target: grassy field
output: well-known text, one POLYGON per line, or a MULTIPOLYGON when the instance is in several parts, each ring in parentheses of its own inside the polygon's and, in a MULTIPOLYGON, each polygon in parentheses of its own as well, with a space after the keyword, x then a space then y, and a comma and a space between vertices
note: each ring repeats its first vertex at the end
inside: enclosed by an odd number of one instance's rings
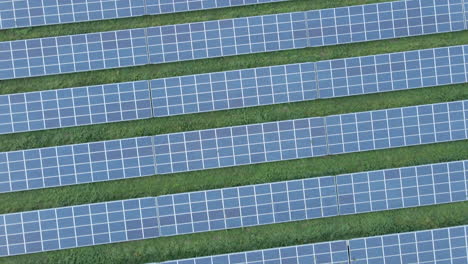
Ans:
MULTIPOLYGON (((464 224, 468 224, 468 202, 324 219, 155 239, 27 255, 0 259, 0 263, 139 263, 281 246, 442 227, 464 224)), ((468 140, 455 142, 298 160, 166 175, 14 193, 0 195, 0 213, 6 213, 71 205, 242 185, 303 178, 379 169, 467 159, 468 155, 468 140)), ((25 133, 0 136, 0 151, 6 151, 165 133, 334 114, 468 99, 468 84, 461 84, 379 94, 349 97, 181 116, 25 133)), ((0 94, 62 88, 116 82, 148 79, 180 75, 320 60, 464 44, 468 44, 468 31, 320 48, 314 48, 176 63, 5 81, 0 81, 0 94)), ((325 1, 295 0, 288 2, 169 15, 84 23, 2 31, 0 41, 160 25, 314 9, 385 1, 345 0, 325 1)))

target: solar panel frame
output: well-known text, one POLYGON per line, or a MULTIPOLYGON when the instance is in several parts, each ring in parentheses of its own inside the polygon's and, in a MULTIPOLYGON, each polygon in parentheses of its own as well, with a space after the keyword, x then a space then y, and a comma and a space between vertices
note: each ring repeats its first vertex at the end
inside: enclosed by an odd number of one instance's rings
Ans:
POLYGON ((26 93, 14 94, 0 96, 0 134, 4 134, 49 129, 106 123, 140 119, 152 117, 151 101, 148 81, 131 82, 101 85, 26 93))

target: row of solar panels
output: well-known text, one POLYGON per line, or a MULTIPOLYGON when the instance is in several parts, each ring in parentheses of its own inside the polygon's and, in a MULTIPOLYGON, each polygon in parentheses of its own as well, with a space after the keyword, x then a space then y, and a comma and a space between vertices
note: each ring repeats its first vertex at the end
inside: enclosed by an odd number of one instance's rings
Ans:
POLYGON ((160 196, 156 197, 99 203, 27 212, 0 215, 0 256, 13 255, 133 240, 220 230, 352 214, 464 201, 468 200, 468 160, 460 161, 357 173, 289 181, 160 196))
POLYGON ((468 225, 444 228, 393 234, 337 241, 269 249, 244 252, 164 262, 160 264, 323 264, 327 263, 340 264, 404 264, 415 263, 440 264, 444 263, 451 264, 468 264, 468 225))
POLYGON ((285 0, 71 0, 67 1, 53 0, 2 0, 0 3, 0 29, 17 28, 80 22, 100 20, 163 14, 218 8, 275 2, 283 1, 285 0))
POLYGON ((0 153, 0 192, 8 192, 77 184, 160 174, 182 172, 269 162, 382 149, 468 139, 468 100, 460 101, 328 116, 203 130, 80 144, 0 153))
POLYGON ((133 66, 245 54, 358 42, 464 30, 468 29, 462 0, 406 0, 383 3, 328 9, 241 18, 117 31, 26 40, 19 40, 0 43, 0 79, 8 79, 133 66))
POLYGON ((307 63, 275 66, 150 80, 36 92, 6 95, 0 95, 0 134, 12 133, 132 120, 239 108, 264 105, 383 92, 468 82, 468 45, 420 50, 307 63))

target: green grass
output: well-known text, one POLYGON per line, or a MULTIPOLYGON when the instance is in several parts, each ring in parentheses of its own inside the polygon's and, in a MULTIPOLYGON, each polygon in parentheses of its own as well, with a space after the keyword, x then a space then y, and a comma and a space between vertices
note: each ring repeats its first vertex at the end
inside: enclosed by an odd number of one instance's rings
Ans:
MULTIPOLYGON (((450 226, 468 224, 468 202, 331 218, 274 225, 205 233, 51 252, 0 259, 0 263, 139 263, 299 244, 450 226)), ((148 177, 5 194, 0 194, 0 213, 5 213, 131 198, 304 178, 396 167, 468 159, 468 140, 462 141, 306 159, 148 177)), ((295 103, 135 121, 6 135, 0 136, 0 151, 6 151, 159 134, 200 129, 318 116, 468 99, 468 83, 395 92, 295 103)), ((468 31, 460 32, 345 45, 276 52, 166 64, 4 81, 0 81, 0 94, 55 89, 107 83, 150 79, 181 75, 340 58, 464 44, 468 44, 468 31)), ((343 0, 327 1, 295 0, 288 2, 177 14, 93 22, 1 31, 0 41, 142 27, 313 9, 386 1, 382 0, 343 0)))

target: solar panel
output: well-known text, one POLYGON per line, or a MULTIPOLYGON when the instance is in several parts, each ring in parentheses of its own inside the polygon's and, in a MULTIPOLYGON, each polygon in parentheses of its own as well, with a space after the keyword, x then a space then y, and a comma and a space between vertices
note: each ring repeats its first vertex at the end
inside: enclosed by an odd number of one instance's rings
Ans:
POLYGON ((219 255, 213 256, 162 262, 161 264, 264 264, 276 264, 280 263, 289 264, 317 264, 324 263, 345 264, 349 264, 348 257, 348 247, 345 241, 335 241, 331 242, 324 242, 320 243, 286 247, 269 249, 219 255))
POLYGON ((150 15, 171 13, 191 11, 208 9, 219 8, 257 4, 268 3, 273 2, 284 1, 286 0, 177 0, 179 1, 171 0, 146 0, 146 14, 150 15))
MULTIPOLYGON (((155 197, 84 205, 19 213, 0 215, 0 256, 12 255, 148 238, 179 235, 295 221, 369 212, 464 201, 468 200, 468 160, 340 175, 245 186, 167 195, 155 197)), ((330 258, 330 251, 322 248, 319 259, 330 258)))
POLYGON ((275 264, 281 263, 294 264, 341 263, 371 264, 380 263, 388 264, 401 263, 466 263, 468 256, 468 226, 457 226, 453 227, 428 230, 354 239, 286 247, 243 252, 204 257, 200 257, 162 262, 161 264, 256 264, 262 263, 275 264))
POLYGON ((159 236, 155 198, 142 198, 122 201, 108 202, 52 209, 9 214, 0 216, 0 256, 30 253, 110 243, 157 237, 159 236))
POLYGON ((29 0, 3 0, 0 4, 0 29, 17 28, 70 23, 141 16, 190 11, 217 8, 276 2, 285 0, 203 0, 191 1, 185 0, 181 1, 169 0, 95 0, 65 1, 47 0, 43 1, 29 0))
POLYGON ((148 118, 152 117, 150 94, 147 81, 140 81, 136 82, 132 82, 75 88, 16 94, 0 96, 0 134, 77 126, 148 118))
POLYGON ((443 142, 468 139, 468 100, 461 101, 328 116, 203 130, 159 135, 150 137, 133 138, 38 149, 14 151, 0 153, 0 192, 7 192, 133 177, 217 168, 321 156, 443 142))
POLYGON ((468 53, 468 45, 447 47, 367 56, 316 62, 318 98, 329 98, 383 92, 461 83, 467 82, 468 70, 468 60, 463 59, 468 53))
POLYGON ((137 29, 40 39, 0 42, 0 79, 8 79, 84 71, 189 60, 292 49, 385 39, 465 30, 462 0, 408 0, 340 8, 240 18, 137 29))
POLYGON ((154 117, 158 117, 238 108, 310 100, 317 99, 317 93, 315 79, 315 63, 304 63, 230 71, 151 80, 151 87, 154 117))
POLYGON ((453 227, 413 232, 395 234, 355 239, 349 240, 350 260, 357 264, 378 263, 466 263, 468 258, 467 254, 468 250, 468 226, 453 227))
POLYGON ((0 154, 0 192, 15 191, 67 185, 136 177, 155 174, 152 138, 148 137, 135 138, 62 146, 9 152, 0 154))
POLYGON ((77 72, 122 67, 141 65, 148 63, 146 40, 146 33, 145 29, 132 29, 126 30, 105 32, 26 40, 18 40, 6 42, 0 42, 0 79, 8 79, 77 72))
POLYGON ((462 161, 458 162, 444 163, 369 172, 340 175, 336 177, 337 185, 337 191, 339 199, 339 214, 341 215, 361 213, 428 205, 447 203, 467 200, 468 190, 467 184, 468 176, 468 163, 462 161))

